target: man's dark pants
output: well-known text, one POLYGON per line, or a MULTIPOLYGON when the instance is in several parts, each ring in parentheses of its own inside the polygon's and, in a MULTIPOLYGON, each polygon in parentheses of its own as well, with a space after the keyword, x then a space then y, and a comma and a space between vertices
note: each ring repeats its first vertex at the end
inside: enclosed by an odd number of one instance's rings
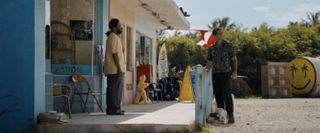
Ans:
POLYGON ((113 74, 111 75, 107 75, 107 109, 107 113, 110 112, 116 112, 121 111, 121 100, 122 100, 124 84, 123 85, 124 79, 124 75, 122 74, 113 74))
POLYGON ((228 114, 233 114, 233 101, 231 93, 231 73, 229 72, 225 73, 216 73, 212 74, 212 81, 214 90, 214 94, 216 99, 217 106, 218 108, 222 108, 226 110, 228 114))

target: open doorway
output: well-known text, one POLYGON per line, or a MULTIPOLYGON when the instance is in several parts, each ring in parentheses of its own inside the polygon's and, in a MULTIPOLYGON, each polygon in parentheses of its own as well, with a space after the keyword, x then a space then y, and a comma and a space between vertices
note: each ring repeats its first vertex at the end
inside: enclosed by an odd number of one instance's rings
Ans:
MULTIPOLYGON (((101 5, 102 1, 98 0, 46 0, 46 110, 53 110, 53 105, 54 101, 52 92, 53 85, 57 83, 71 83, 71 76, 75 74, 83 75, 89 83, 94 92, 102 92, 102 69, 101 65, 102 59, 102 41, 103 34, 101 31, 103 27, 100 21, 102 12, 101 5)), ((76 112, 80 111, 80 102, 76 102, 71 112, 76 112)), ((88 110, 91 111, 99 110, 94 104, 88 104, 88 110)), ((98 99, 102 102, 102 94, 98 99)), ((89 99, 89 101, 93 99, 89 99)))

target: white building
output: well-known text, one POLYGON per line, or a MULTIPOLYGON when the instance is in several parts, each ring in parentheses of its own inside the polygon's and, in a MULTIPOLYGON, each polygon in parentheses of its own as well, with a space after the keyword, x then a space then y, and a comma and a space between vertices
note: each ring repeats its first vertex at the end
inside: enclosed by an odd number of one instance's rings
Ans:
POLYGON ((156 82, 157 78, 156 71, 157 58, 156 47, 157 44, 156 39, 157 35, 156 32, 157 30, 170 28, 175 29, 189 29, 190 25, 179 8, 173 0, 110 0, 109 19, 115 18, 119 19, 123 26, 124 31, 122 35, 123 44, 126 49, 127 70, 126 75, 124 95, 124 104, 131 104, 134 97, 135 85, 137 79, 136 72, 138 63, 151 64, 152 66, 152 73, 151 82, 156 82))

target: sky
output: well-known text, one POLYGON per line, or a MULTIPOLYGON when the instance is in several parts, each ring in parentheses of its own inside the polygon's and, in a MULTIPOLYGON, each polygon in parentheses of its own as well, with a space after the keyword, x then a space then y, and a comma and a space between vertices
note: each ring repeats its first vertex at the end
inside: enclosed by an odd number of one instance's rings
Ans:
POLYGON ((182 9, 192 16, 186 18, 191 23, 191 29, 208 29, 208 25, 213 19, 221 18, 226 16, 230 18, 232 22, 242 25, 242 27, 250 29, 254 27, 259 27, 260 24, 266 22, 270 26, 277 28, 283 28, 287 26, 290 21, 301 21, 301 19, 307 20, 306 12, 315 12, 320 11, 320 0, 175 0, 178 6, 184 8, 182 9))

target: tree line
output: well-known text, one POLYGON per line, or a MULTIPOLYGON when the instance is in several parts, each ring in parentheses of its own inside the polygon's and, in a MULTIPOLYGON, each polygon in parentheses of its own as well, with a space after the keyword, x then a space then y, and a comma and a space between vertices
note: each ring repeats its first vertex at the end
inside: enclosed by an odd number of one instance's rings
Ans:
MULTIPOLYGON (((261 65, 265 65, 268 61, 275 62, 289 62, 299 56, 303 56, 318 57, 320 54, 320 11, 315 13, 307 12, 307 20, 302 19, 301 21, 293 22, 289 22, 286 28, 274 28, 266 23, 263 23, 258 27, 253 28, 249 30, 235 23, 230 21, 230 18, 226 17, 215 19, 207 26, 210 30, 219 26, 225 27, 224 38, 232 43, 236 51, 238 59, 238 74, 250 77, 248 83, 255 95, 261 95, 261 65)), ((181 70, 185 70, 186 66, 200 64, 205 65, 207 58, 207 49, 204 48, 196 44, 200 36, 198 32, 182 33, 176 30, 173 36, 165 37, 165 32, 159 32, 158 43, 158 49, 162 44, 166 44, 168 56, 169 69, 175 68, 175 72, 181 70)), ((170 74, 174 76, 174 72, 170 74)))

